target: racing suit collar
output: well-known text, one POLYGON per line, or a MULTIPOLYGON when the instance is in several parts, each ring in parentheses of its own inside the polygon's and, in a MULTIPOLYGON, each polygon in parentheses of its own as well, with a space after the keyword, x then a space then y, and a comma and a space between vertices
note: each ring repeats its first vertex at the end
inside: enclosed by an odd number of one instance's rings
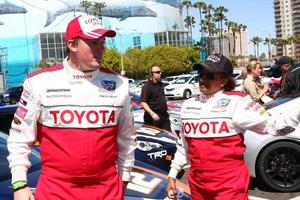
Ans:
POLYGON ((67 57, 63 62, 63 66, 64 66, 68 73, 69 79, 71 82, 75 82, 87 80, 88 81, 92 81, 96 78, 99 73, 99 69, 91 72, 83 72, 75 69, 70 66, 67 61, 67 57))
POLYGON ((219 95, 223 94, 224 90, 221 90, 213 94, 207 95, 200 92, 199 99, 201 102, 205 102, 213 98, 214 97, 221 96, 219 95))

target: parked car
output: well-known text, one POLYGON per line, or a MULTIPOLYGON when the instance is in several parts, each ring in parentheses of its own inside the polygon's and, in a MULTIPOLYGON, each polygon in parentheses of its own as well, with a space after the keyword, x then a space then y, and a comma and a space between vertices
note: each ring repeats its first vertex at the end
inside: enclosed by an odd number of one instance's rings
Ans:
MULTIPOLYGON (((275 191, 282 192, 292 192, 300 190, 300 125, 294 132, 284 136, 274 136, 269 134, 265 135, 257 134, 250 131, 245 131, 245 144, 247 148, 245 154, 245 158, 252 177, 257 177, 263 183, 275 191)), ((286 96, 265 104, 267 112, 273 115, 286 112, 288 110, 297 109, 300 104, 300 97, 290 96, 286 96)))
POLYGON ((169 76, 162 79, 162 81, 167 82, 171 84, 175 82, 178 78, 180 78, 181 75, 176 75, 178 76, 169 76))
POLYGON ((14 114, 17 108, 17 105, 15 104, 11 105, 4 105, 0 106, 0 130, 6 132, 7 134, 11 126, 11 123, 13 119, 14 114))
MULTIPOLYGON (((252 177, 255 177, 260 180, 259 182, 267 186, 271 189, 278 192, 294 192, 300 190, 300 126, 298 126, 296 130, 289 134, 284 136, 276 136, 269 134, 260 134, 247 130, 244 134, 246 148, 245 159, 252 177)), ((265 104, 265 109, 270 115, 274 115, 285 112, 288 110, 299 109, 300 101, 300 96, 299 95, 282 97, 265 104)), ((177 128, 173 122, 173 129, 178 130, 180 129, 180 113, 177 113, 176 119, 178 120, 177 128)))
MULTIPOLYGON (((142 126, 136 130, 137 137, 137 141, 138 145, 135 151, 135 159, 148 164, 149 164, 158 168, 163 171, 167 175, 170 169, 171 161, 174 157, 176 150, 176 141, 178 137, 176 133, 171 133, 167 131, 151 126, 142 126)), ((177 178, 181 178, 184 173, 184 169, 178 174, 177 178)))
POLYGON ((11 87, 4 91, 3 96, 3 102, 5 103, 14 104, 20 100, 23 89, 23 86, 19 86, 15 87, 11 87))
POLYGON ((175 98, 179 97, 182 98, 187 99, 194 95, 198 95, 200 93, 199 88, 199 76, 197 75, 183 75, 173 83, 165 87, 165 96, 169 98, 175 98))
MULTIPOLYGON (((147 164, 140 161, 136 161, 131 174, 132 177, 130 182, 128 183, 126 192, 125 196, 125 200, 131 200, 154 199, 164 199, 168 197, 165 191, 167 180, 167 174, 152 165, 147 164)), ((0 173, 0 200, 13 200, 13 191, 11 187, 11 177, 7 159, 8 153, 6 141, 7 141, 7 137, 4 133, 0 132, 0 164, 1 168, 0 173)), ((30 159, 32 165, 28 173, 28 185, 34 194, 36 187, 41 170, 41 164, 39 151, 39 147, 34 147, 30 159)), ((185 200, 191 200, 189 189, 187 185, 177 180, 177 183, 179 187, 178 191, 179 191, 178 199, 185 200)))
POLYGON ((131 93, 140 94, 143 86, 147 80, 142 80, 135 82, 130 85, 129 90, 131 93))

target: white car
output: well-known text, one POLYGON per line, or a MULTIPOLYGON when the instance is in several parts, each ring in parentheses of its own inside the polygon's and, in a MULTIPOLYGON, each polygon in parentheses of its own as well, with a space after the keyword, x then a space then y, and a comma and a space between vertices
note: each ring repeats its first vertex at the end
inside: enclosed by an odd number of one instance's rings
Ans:
POLYGON ((199 87, 199 76, 197 75, 181 75, 179 79, 177 79, 174 83, 169 85, 165 87, 165 96, 169 98, 175 98, 179 97, 187 99, 191 97, 192 96, 200 94, 199 87))
POLYGON ((130 84, 129 89, 129 90, 131 93, 140 94, 143 86, 146 82, 148 80, 141 80, 130 84))
MULTIPOLYGON (((284 136, 274 136, 269 134, 265 135, 258 134, 247 130, 244 135, 246 148, 245 157, 248 166, 252 177, 256 177, 273 190, 281 192, 292 192, 300 190, 300 125, 292 132, 284 136)), ((272 115, 286 112, 286 111, 299 108, 300 102, 300 97, 295 97, 287 96, 275 100, 266 104, 266 111, 272 115)))
POLYGON ((180 78, 181 75, 176 75, 178 76, 169 76, 162 79, 162 81, 166 82, 170 84, 173 84, 176 80, 180 78))

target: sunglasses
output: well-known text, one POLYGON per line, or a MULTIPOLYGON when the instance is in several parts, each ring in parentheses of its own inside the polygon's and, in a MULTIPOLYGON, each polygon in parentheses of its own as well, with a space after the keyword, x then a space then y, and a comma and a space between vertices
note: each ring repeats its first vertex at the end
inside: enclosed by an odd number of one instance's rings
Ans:
POLYGON ((205 73, 201 73, 200 71, 199 78, 202 78, 208 80, 214 80, 216 78, 224 78, 227 76, 223 75, 216 75, 212 73, 207 72, 205 73))
POLYGON ((151 71, 151 73, 161 74, 161 71, 151 71))

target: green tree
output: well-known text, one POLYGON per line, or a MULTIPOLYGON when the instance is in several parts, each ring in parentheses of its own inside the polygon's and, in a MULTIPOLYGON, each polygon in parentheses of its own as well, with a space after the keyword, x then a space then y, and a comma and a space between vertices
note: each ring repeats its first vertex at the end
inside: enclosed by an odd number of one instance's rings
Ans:
POLYGON ((84 0, 80 2, 80 6, 84 8, 86 13, 87 14, 88 14, 88 10, 92 5, 92 3, 90 1, 84 0))
POLYGON ((229 12, 228 11, 228 9, 222 6, 218 6, 220 7, 215 8, 214 13, 214 19, 218 24, 219 34, 220 32, 219 37, 219 44, 220 52, 222 55, 223 51, 222 43, 223 37, 223 23, 226 18, 225 13, 229 12))
POLYGON ((253 37, 250 41, 254 44, 254 53, 257 59, 259 56, 259 44, 263 41, 262 38, 261 38, 257 36, 253 37), (257 54, 255 53, 255 47, 257 51, 257 54))
POLYGON ((199 1, 197 3, 196 1, 193 5, 194 8, 198 8, 199 12, 199 18, 200 16, 199 21, 200 21, 199 26, 200 27, 199 30, 201 38, 203 37, 204 31, 203 27, 202 12, 204 10, 201 10, 206 8, 206 6, 205 2, 199 1))
POLYGON ((99 17, 99 18, 102 24, 102 10, 105 6, 106 8, 106 6, 105 2, 94 2, 94 15, 98 17, 99 17))
POLYGON ((107 48, 104 53, 102 61, 102 66, 105 67, 109 68, 115 71, 121 71, 121 67, 120 62, 121 64, 120 54, 117 49, 113 48, 107 48))

